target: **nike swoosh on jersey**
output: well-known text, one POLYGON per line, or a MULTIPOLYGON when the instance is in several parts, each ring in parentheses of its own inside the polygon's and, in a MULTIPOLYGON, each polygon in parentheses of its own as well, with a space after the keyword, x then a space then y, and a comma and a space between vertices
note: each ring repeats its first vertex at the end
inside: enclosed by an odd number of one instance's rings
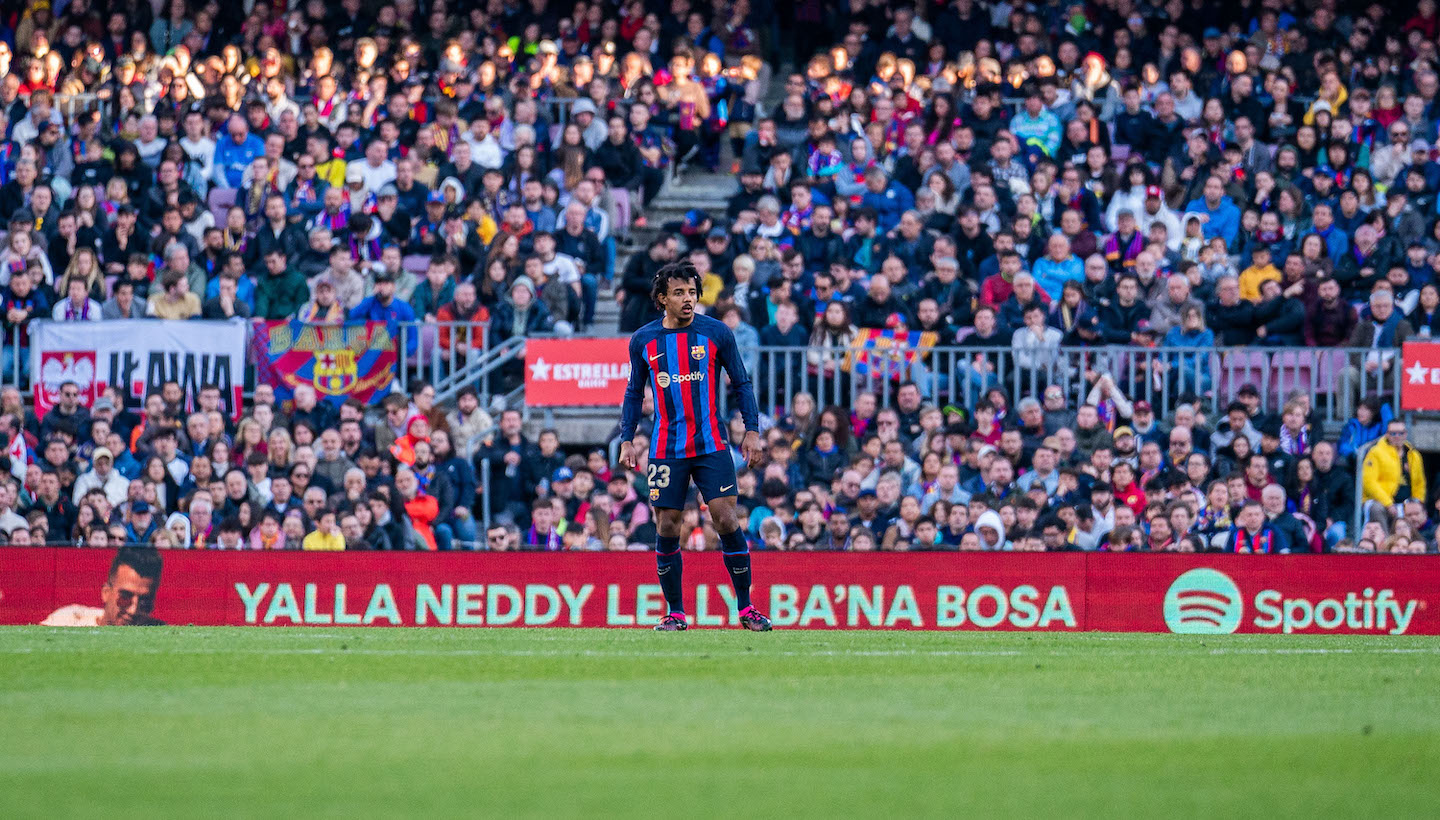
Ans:
POLYGON ((657 354, 648 358, 651 361, 655 361, 659 359, 664 354, 657 354))

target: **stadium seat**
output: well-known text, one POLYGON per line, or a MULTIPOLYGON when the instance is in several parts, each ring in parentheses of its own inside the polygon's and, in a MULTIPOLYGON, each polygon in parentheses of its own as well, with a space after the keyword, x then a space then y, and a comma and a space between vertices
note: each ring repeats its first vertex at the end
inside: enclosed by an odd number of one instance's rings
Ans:
POLYGON ((227 211, 236 203, 238 191, 231 189, 216 188, 209 192, 206 205, 214 217, 217 225, 224 226, 227 211))

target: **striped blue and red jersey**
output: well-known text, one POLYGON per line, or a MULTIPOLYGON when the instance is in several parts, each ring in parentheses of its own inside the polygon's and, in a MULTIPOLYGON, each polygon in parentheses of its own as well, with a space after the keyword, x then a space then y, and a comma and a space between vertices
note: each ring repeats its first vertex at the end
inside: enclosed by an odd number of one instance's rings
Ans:
POLYGON ((732 331, 721 321, 697 314, 687 327, 672 329, 663 326, 663 318, 647 324, 632 335, 629 347, 631 370, 622 408, 620 441, 632 440, 640 417, 645 386, 649 386, 654 396, 655 426, 651 434, 650 459, 690 458, 721 451, 727 447, 726 422, 720 411, 721 370, 728 374, 747 431, 758 431, 758 405, 732 331))

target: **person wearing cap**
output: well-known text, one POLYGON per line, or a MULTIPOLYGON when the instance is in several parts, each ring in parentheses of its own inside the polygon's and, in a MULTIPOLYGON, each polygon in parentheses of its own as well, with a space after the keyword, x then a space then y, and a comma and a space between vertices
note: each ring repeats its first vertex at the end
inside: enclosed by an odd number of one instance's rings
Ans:
POLYGON ((562 465, 554 470, 550 476, 549 489, 552 495, 563 502, 566 507, 566 518, 572 517, 579 508, 580 500, 575 498, 573 490, 574 471, 570 467, 562 465))
POLYGON ((1138 465, 1138 443, 1136 439, 1136 434, 1133 428, 1127 425, 1122 425, 1115 428, 1111 433, 1113 454, 1116 464, 1122 461, 1134 467, 1138 465))
POLYGON ((1157 421, 1153 406, 1149 401, 1141 399, 1133 402, 1130 426, 1134 434, 1140 442, 1153 442, 1159 444, 1163 447, 1168 446, 1168 431, 1162 428, 1157 421))
POLYGON ((344 181, 344 186, 341 190, 341 207, 349 213, 362 213, 366 207, 366 202, 370 193, 365 186, 365 173, 359 166, 364 164, 364 159, 352 161, 346 169, 344 181))
POLYGON ((393 326, 398 322, 416 322, 416 316, 409 304, 396 297, 394 277, 387 271, 382 270, 375 277, 373 294, 350 310, 348 318, 353 321, 383 321, 393 326))
POLYGON ((407 254, 432 256, 445 251, 447 246, 444 230, 446 207, 443 193, 438 190, 432 190, 427 194, 423 213, 415 215, 413 223, 405 250, 407 254))
POLYGON ((93 489, 101 489, 111 504, 117 506, 123 504, 128 497, 129 482, 114 466, 114 455, 108 447, 98 447, 91 454, 92 468, 78 476, 75 482, 73 493, 73 503, 78 506, 85 495, 93 489))
POLYGON ((1440 146, 1440 140, 1431 143, 1417 137, 1410 145, 1410 161, 1409 170, 1405 172, 1407 176, 1412 173, 1418 174, 1422 184, 1412 185, 1407 180, 1405 188, 1414 195, 1421 193, 1429 195, 1433 201, 1434 192, 1440 188, 1440 164, 1435 161, 1433 154, 1435 149, 1440 146))
POLYGON ((1150 185, 1145 188, 1143 205, 1135 213, 1139 231, 1147 236, 1151 236, 1151 228, 1158 223, 1166 228, 1166 245, 1169 250, 1177 251, 1184 233, 1180 218, 1174 211, 1169 208, 1165 201, 1162 189, 1157 185, 1150 185))
POLYGON ((555 330, 557 323, 544 302, 538 300, 535 284, 528 276, 520 275, 511 285, 506 299, 496 306, 491 325, 494 343, 498 343, 515 336, 526 336, 537 333, 548 333, 555 330))
POLYGON ((154 510, 149 503, 143 500, 136 500, 131 502, 123 517, 126 533, 126 541, 130 544, 148 544, 150 536, 160 527, 154 510))
MULTIPOLYGON (((608 132, 607 125, 599 116, 599 110, 594 102, 588 97, 581 97, 572 105, 570 114, 571 120, 580 129, 582 142, 590 152, 595 152, 606 141, 608 132)), ((562 148, 563 130, 555 136, 552 147, 557 151, 562 148)))

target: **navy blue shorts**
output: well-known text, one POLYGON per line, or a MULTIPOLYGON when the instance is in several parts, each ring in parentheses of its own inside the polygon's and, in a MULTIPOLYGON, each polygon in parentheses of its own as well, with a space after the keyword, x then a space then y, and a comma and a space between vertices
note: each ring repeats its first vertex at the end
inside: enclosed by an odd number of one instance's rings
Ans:
POLYGON ((701 456, 678 459, 651 459, 647 468, 650 502, 655 508, 672 509, 684 509, 691 480, 707 503, 721 497, 737 495, 735 467, 730 452, 723 450, 701 456))

